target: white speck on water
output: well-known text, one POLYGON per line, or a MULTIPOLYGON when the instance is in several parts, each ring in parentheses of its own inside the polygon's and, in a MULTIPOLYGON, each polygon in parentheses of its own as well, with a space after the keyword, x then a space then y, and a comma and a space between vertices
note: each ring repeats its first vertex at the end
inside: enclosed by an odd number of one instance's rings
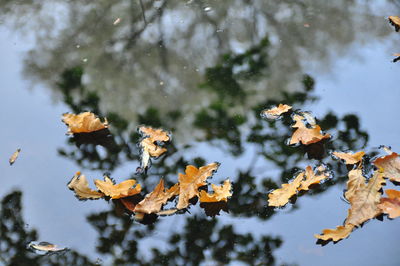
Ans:
POLYGON ((113 25, 116 25, 120 23, 121 22, 121 18, 117 18, 113 23, 113 25))
POLYGON ((163 81, 159 81, 161 82, 159 83, 161 86, 165 84, 164 83, 163 81))
POLYGON ((211 7, 207 6, 208 7, 204 7, 204 11, 207 12, 209 12, 213 9, 211 7))
POLYGON ((80 46, 79 44, 75 46, 77 47, 75 48, 78 48, 79 50, 80 46))
POLYGON ((88 61, 87 57, 86 59, 85 57, 82 61, 85 63, 88 61))

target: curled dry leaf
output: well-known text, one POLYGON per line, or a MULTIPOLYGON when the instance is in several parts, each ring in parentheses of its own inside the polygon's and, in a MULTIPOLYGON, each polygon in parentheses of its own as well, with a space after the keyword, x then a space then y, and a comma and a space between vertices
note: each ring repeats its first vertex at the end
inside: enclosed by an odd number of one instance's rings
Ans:
POLYGON ((95 180, 95 184, 98 189, 105 195, 110 197, 113 199, 117 199, 135 195, 141 192, 141 188, 140 184, 138 184, 134 187, 135 183, 136 185, 136 180, 132 179, 127 180, 115 185, 113 181, 107 176, 104 176, 104 181, 99 180, 95 180))
POLYGON ((88 182, 85 176, 80 174, 82 173, 78 171, 73 177, 69 183, 68 184, 68 188, 74 191, 76 196, 80 199, 96 199, 100 198, 104 196, 104 194, 97 191, 95 191, 89 188, 88 182))
POLYGON ((154 129, 150 127, 140 126, 139 131, 143 137, 140 142, 142 152, 141 157, 141 168, 144 170, 148 168, 151 156, 156 158, 160 156, 168 150, 156 144, 162 142, 166 142, 170 140, 170 134, 162 129, 154 129))
POLYGON ((287 112, 292 109, 292 106, 291 106, 284 104, 279 104, 278 106, 268 109, 266 109, 261 112, 261 116, 266 118, 269 119, 275 119, 279 118, 282 114, 287 112))
POLYGON ((400 53, 396 53, 392 55, 396 57, 395 58, 394 57, 393 62, 396 62, 400 60, 400 53))
POLYGON ((330 176, 325 167, 321 165, 316 170, 316 172, 313 171, 311 166, 307 166, 306 169, 298 174, 293 181, 287 184, 282 184, 282 188, 277 189, 268 194, 268 200, 269 206, 278 207, 284 206, 288 203, 290 198, 295 195, 299 191, 304 190, 308 190, 310 186, 314 184, 319 184, 323 180, 330 176))
POLYGON ((293 133, 289 143, 291 145, 300 143, 304 145, 308 145, 314 143, 316 143, 324 139, 329 139, 331 136, 328 134, 321 134, 321 130, 320 126, 315 124, 315 120, 311 119, 312 117, 308 114, 304 117, 305 111, 302 115, 297 114, 293 115, 293 121, 296 123, 292 127, 297 129, 293 133), (309 127, 305 124, 304 120, 308 121, 309 127))
POLYGON ((228 179, 224 181, 223 185, 219 186, 214 184, 211 184, 212 188, 214 192, 213 194, 210 194, 205 191, 201 191, 200 194, 200 202, 217 202, 224 201, 226 202, 228 198, 232 196, 231 189, 231 184, 229 180, 230 179, 228 179))
POLYGON ((43 242, 36 243, 38 242, 31 242, 28 244, 28 248, 33 249, 31 250, 45 253, 59 252, 62 251, 67 250, 67 248, 58 247, 57 245, 46 242, 43 241, 43 242))
POLYGON ((94 114, 90 112, 84 112, 77 115, 67 113, 63 115, 62 121, 68 126, 68 130, 67 134, 88 133, 97 131, 108 128, 108 122, 106 118, 104 118, 105 121, 103 122, 94 114))
POLYGON ((179 174, 179 198, 177 206, 176 205, 177 209, 181 209, 186 208, 189 204, 190 199, 199 195, 199 188, 206 185, 207 178, 211 177, 216 170, 218 169, 219 165, 218 163, 212 163, 205 166, 200 167, 199 169, 192 165, 188 165, 185 170, 185 174, 179 174))
POLYGON ((367 184, 365 182, 366 180, 362 173, 361 167, 358 168, 349 172, 349 180, 347 183, 347 190, 345 195, 351 206, 348 211, 348 215, 343 226, 340 226, 335 229, 327 229, 323 230, 323 235, 315 235, 316 238, 324 240, 329 240, 338 241, 342 239, 347 238, 354 228, 371 219, 376 217, 383 212, 381 210, 378 206, 380 202, 381 193, 380 192, 383 184, 385 183, 382 172, 378 171, 375 171, 373 176, 369 180, 367 184))
POLYGON ((164 185, 164 181, 162 178, 159 183, 154 189, 151 193, 147 194, 143 200, 137 204, 135 208, 134 207, 134 212, 140 212, 148 214, 153 213, 158 213, 161 209, 162 206, 170 199, 175 196, 179 194, 179 184, 176 184, 169 189, 165 191, 164 185))
POLYGON ((334 152, 332 154, 336 157, 340 159, 345 161, 346 164, 355 164, 360 162, 365 154, 364 150, 359 152, 353 154, 353 153, 334 152))
POLYGON ((381 198, 380 200, 380 204, 378 204, 378 206, 382 211, 383 213, 388 214, 389 218, 393 218, 392 219, 396 218, 400 216, 400 191, 389 189, 384 192, 388 195, 388 198, 381 198))
POLYGON ((391 154, 381 157, 380 157, 373 161, 373 164, 378 168, 383 170, 383 175, 391 180, 391 181, 400 182, 400 159, 397 153, 393 152, 391 154))
POLYGON ((14 164, 14 163, 18 157, 21 150, 19 147, 12 155, 9 159, 9 162, 10 166, 14 164))
POLYGON ((391 25, 393 25, 395 27, 395 31, 398 32, 400 29, 400 18, 397 16, 389 16, 388 18, 391 25))

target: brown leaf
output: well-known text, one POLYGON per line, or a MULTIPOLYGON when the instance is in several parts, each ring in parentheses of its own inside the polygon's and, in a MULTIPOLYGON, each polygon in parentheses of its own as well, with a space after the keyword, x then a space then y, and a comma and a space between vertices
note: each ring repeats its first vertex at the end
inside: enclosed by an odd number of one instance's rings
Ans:
POLYGON ((143 171, 148 168, 151 156, 156 158, 160 156, 168 150, 157 145, 157 142, 166 142, 170 140, 170 134, 162 129, 154 129, 150 127, 140 126, 139 131, 142 135, 143 138, 141 139, 140 144, 142 150, 141 159, 141 167, 143 171))
POLYGON ((380 200, 380 204, 378 204, 378 206, 382 211, 383 213, 388 214, 389 218, 393 218, 392 219, 396 218, 400 216, 400 191, 389 189, 384 192, 388 195, 388 198, 381 198, 380 200))
POLYGON ((66 248, 58 247, 57 245, 49 243, 50 242, 40 242, 38 243, 32 242, 28 244, 28 246, 29 248, 35 251, 43 252, 47 253, 58 252, 63 251, 68 249, 66 248))
POLYGON ((400 18, 397 16, 389 16, 388 18, 391 25, 393 25, 395 27, 395 31, 398 32, 400 29, 400 18))
POLYGON ((199 188, 206 185, 206 179, 212 176, 214 172, 218 169, 219 165, 218 163, 212 163, 205 166, 200 167, 199 169, 194 166, 190 165, 186 166, 185 174, 179 174, 179 198, 177 206, 177 209, 181 209, 186 208, 189 204, 190 199, 199 195, 199 188))
POLYGON ((400 159, 397 153, 393 152, 391 154, 381 157, 380 157, 373 161, 373 164, 380 169, 383 169, 383 175, 391 180, 391 181, 400 182, 400 159))
POLYGON ((9 159, 9 162, 10 166, 14 164, 14 163, 18 157, 21 150, 19 147, 12 155, 9 159))
POLYGON ((74 191, 76 196, 80 199, 96 199, 100 198, 104 196, 104 194, 97 191, 95 191, 89 188, 88 182, 85 176, 80 174, 82 173, 78 171, 73 177, 69 183, 68 184, 68 188, 74 191))
POLYGON ((158 213, 161 209, 161 208, 168 200, 174 196, 179 194, 179 184, 176 184, 169 189, 165 191, 164 185, 164 181, 162 178, 159 183, 154 189, 151 193, 147 194, 143 200, 137 204, 134 210, 136 212, 140 212, 148 214, 153 213, 158 213))
POLYGON ((99 180, 95 180, 95 184, 97 188, 107 196, 111 197, 113 199, 117 199, 126 197, 131 196, 137 194, 141 192, 141 188, 140 184, 138 184, 134 187, 132 187, 136 184, 136 180, 132 179, 127 180, 115 185, 113 181, 107 176, 104 176, 104 181, 99 180))
POLYGON ((227 198, 232 196, 231 189, 231 184, 229 180, 230 179, 228 179, 224 181, 223 185, 219 186, 214 184, 211 184, 212 188, 214 192, 213 194, 210 194, 205 191, 200 191, 200 202, 216 202, 225 201, 225 202, 229 199, 227 198))
POLYGON ((331 240, 336 242, 343 239, 347 238, 353 230, 354 229, 354 225, 350 224, 347 224, 343 226, 339 226, 335 229, 324 229, 321 235, 315 234, 314 236, 319 239, 326 241, 327 241, 331 240))
POLYGON ((103 129, 108 128, 108 122, 106 118, 104 118, 105 121, 103 122, 94 114, 90 112, 84 112, 77 115, 67 113, 63 115, 63 117, 62 121, 68 126, 68 130, 67 134, 86 133, 88 133, 98 131, 103 129))
POLYGON ((288 105, 284 104, 279 104, 278 106, 268 109, 266 109, 261 112, 261 116, 266 118, 269 119, 275 119, 279 118, 281 114, 288 112, 292 107, 288 105))
POLYGON ((291 145, 300 143, 304 145, 308 145, 314 143, 316 143, 324 139, 329 139, 331 136, 328 134, 321 134, 321 130, 320 126, 315 124, 315 119, 308 114, 304 112, 303 115, 295 114, 292 118, 295 123, 292 127, 297 129, 293 133, 289 143, 291 145), (309 127, 305 124, 304 120, 308 121, 309 127))
POLYGON ((354 169, 350 171, 349 171, 348 175, 349 179, 347 182, 347 188, 345 194, 345 198, 349 200, 350 199, 355 195, 357 191, 362 190, 365 186, 365 179, 363 175, 361 167, 356 168, 358 169, 354 169))
POLYGON ((304 171, 300 173, 299 173, 293 181, 287 184, 282 184, 282 188, 277 189, 268 194, 268 200, 269 206, 280 207, 286 205, 289 201, 289 199, 297 193, 297 190, 300 186, 301 182, 304 178, 305 173, 304 171))
POLYGON ((330 175, 325 167, 321 165, 317 168, 315 172, 313 170, 311 166, 307 166, 305 170, 299 173, 293 181, 287 184, 282 184, 282 188, 277 189, 268 194, 268 200, 269 206, 278 207, 284 206, 288 203, 290 198, 295 195, 298 191, 309 190, 309 187, 314 184, 319 184, 323 180, 329 177, 330 175))
POLYGON ((336 157, 340 159, 345 161, 346 164, 355 164, 361 161, 365 154, 366 153, 363 151, 358 152, 353 154, 354 153, 333 152, 332 154, 336 157))
POLYGON ((313 170, 311 166, 307 166, 305 170, 305 176, 304 174, 305 179, 301 182, 300 186, 298 189, 298 191, 306 190, 307 191, 311 185, 318 184, 322 181, 330 177, 329 173, 325 167, 321 165, 317 168, 315 172, 313 170))
POLYGON ((396 53, 392 55, 396 57, 395 58, 394 57, 393 62, 396 62, 400 60, 400 53, 396 53))

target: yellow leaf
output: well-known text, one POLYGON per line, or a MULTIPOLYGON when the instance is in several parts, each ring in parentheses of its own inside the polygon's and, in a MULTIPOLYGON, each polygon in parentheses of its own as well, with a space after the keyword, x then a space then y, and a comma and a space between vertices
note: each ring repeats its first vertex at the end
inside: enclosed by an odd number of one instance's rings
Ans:
POLYGON ((391 181, 400 182, 400 159, 397 153, 393 152, 391 154, 381 157, 380 157, 373 161, 373 164, 377 167, 381 169, 383 169, 383 175, 391 180, 391 181))
POLYGON ((335 229, 324 229, 321 235, 319 235, 315 234, 314 236, 319 239, 326 241, 332 240, 333 241, 338 241, 348 237, 353 230, 355 225, 347 224, 343 226, 339 226, 335 229))
POLYGON ((398 32, 400 29, 400 18, 397 16, 389 16, 388 18, 391 25, 393 25, 395 27, 395 31, 398 32))
POLYGON ((63 115, 63 117, 62 121, 68 126, 68 130, 67 134, 86 133, 88 133, 98 131, 103 129, 108 128, 108 123, 106 118, 104 119, 105 121, 103 122, 92 113, 90 112, 84 112, 77 115, 67 113, 63 115))
POLYGON ((284 205, 287 204, 290 198, 297 193, 297 190, 300 186, 301 182, 304 178, 305 172, 300 172, 293 181, 287 184, 282 184, 282 188, 278 189, 275 190, 268 194, 268 200, 269 206, 279 207, 284 205))
POLYGON ((212 184, 211 185, 214 192, 213 194, 210 194, 205 191, 201 191, 200 194, 200 202, 217 202, 224 201, 226 202, 228 198, 232 196, 231 189, 231 184, 229 180, 230 179, 228 179, 224 181, 223 185, 220 186, 212 184))
POLYGON ((388 196, 388 198, 381 198, 380 203, 378 206, 382 211, 384 213, 389 215, 389 218, 393 218, 392 219, 396 218, 400 216, 400 191, 389 189, 385 191, 388 196))
POLYGON ((206 179, 212 176, 214 172, 218 169, 219 163, 212 163, 205 166, 200 167, 199 169, 194 166, 190 165, 186 166, 185 174, 179 174, 179 198, 177 206, 177 209, 181 209, 186 208, 189 204, 189 200, 194 197, 197 197, 199 194, 198 188, 206 185, 206 179))
POLYGON ((330 176, 329 172, 327 172, 325 167, 321 165, 316 170, 316 172, 314 172, 311 166, 307 166, 305 170, 305 178, 301 183, 299 189, 298 187, 298 191, 307 190, 309 190, 310 185, 318 184, 322 181, 330 177, 330 176))
POLYGON ((289 143, 291 145, 300 143, 304 145, 308 145, 314 143, 316 143, 324 139, 329 139, 331 136, 328 134, 321 134, 321 130, 320 126, 315 124, 315 119, 308 114, 304 112, 303 115, 295 114, 292 118, 295 123, 292 127, 297 129, 293 133, 289 143), (307 120, 310 125, 310 128, 305 125, 304 120, 307 120))
POLYGON ((21 149, 18 148, 12 155, 9 159, 9 162, 10 166, 14 164, 14 163, 18 157, 21 150, 21 149))
POLYGON ((266 117, 268 119, 275 119, 279 118, 280 115, 289 111, 292 107, 288 105, 284 104, 279 104, 278 106, 268 109, 266 109, 261 112, 261 116, 264 117, 266 117))
POLYGON ((104 196, 104 194, 97 191, 95 191, 89 188, 88 182, 85 176, 83 175, 78 171, 71 180, 68 184, 68 188, 75 191, 76 196, 80 199, 96 199, 100 198, 104 196))
POLYGON ((361 161, 366 152, 362 151, 359 151, 361 152, 353 153, 355 154, 351 153, 333 152, 332 154, 338 158, 344 160, 346 164, 355 164, 361 161))
POLYGON ((164 181, 162 178, 159 183, 154 189, 151 193, 147 194, 143 200, 137 204, 135 208, 134 209, 135 212, 140 212, 148 214, 153 213, 158 213, 161 209, 162 206, 171 198, 179 193, 179 184, 176 184, 169 189, 165 191, 164 185, 164 181))
POLYGON ((131 179, 127 180, 115 185, 113 181, 107 176, 104 176, 104 181, 99 180, 95 180, 95 184, 97 188, 107 196, 111 197, 113 199, 117 199, 126 197, 131 196, 137 194, 141 192, 141 188, 140 184, 138 184, 134 187, 132 187, 136 184, 136 180, 131 179))
POLYGON ((140 126, 139 131, 143 137, 140 142, 142 152, 141 157, 141 168, 144 170, 149 167, 150 157, 154 157, 156 158, 160 156, 167 151, 167 149, 159 146, 156 142, 166 142, 170 140, 169 133, 161 129, 154 129, 150 127, 140 126))

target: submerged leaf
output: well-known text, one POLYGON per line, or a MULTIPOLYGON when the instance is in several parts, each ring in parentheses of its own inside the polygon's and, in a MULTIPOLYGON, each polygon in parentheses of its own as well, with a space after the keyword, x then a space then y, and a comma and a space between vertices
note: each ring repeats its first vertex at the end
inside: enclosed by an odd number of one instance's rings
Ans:
POLYGON ((380 169, 383 169, 383 175, 391 180, 391 181, 400 182, 400 159, 397 153, 393 152, 391 154, 381 157, 380 157, 373 161, 373 164, 380 169))
POLYGON ((18 157, 21 150, 19 147, 12 155, 9 159, 9 162, 10 166, 14 164, 14 163, 18 157))
POLYGON ((154 157, 156 158, 160 156, 168 150, 156 144, 162 142, 166 142, 170 140, 170 134, 162 129, 154 129, 150 127, 140 126, 139 131, 143 137, 140 142, 142 152, 141 157, 141 169, 145 170, 149 167, 150 157, 154 157))
POLYGON ((73 177, 69 183, 68 184, 68 188, 72 190, 74 190, 76 196, 80 199, 96 199, 100 198, 104 196, 104 194, 97 191, 95 191, 89 188, 88 182, 85 176, 80 174, 82 173, 78 171, 73 177))
POLYGON ((334 156, 340 159, 345 161, 346 164, 355 164, 360 162, 365 154, 364 150, 359 152, 355 153, 333 152, 332 154, 334 155, 334 156))
POLYGON ((199 169, 192 165, 188 165, 185 170, 185 174, 179 174, 179 198, 177 206, 176 205, 177 209, 181 209, 186 208, 189 204, 190 199, 199 195, 199 188, 206 185, 207 178, 211 177, 216 170, 218 169, 219 165, 218 163, 212 163, 205 166, 200 167, 199 169))
POLYGON ((398 32, 400 29, 400 18, 397 16, 389 16, 388 18, 391 25, 393 25, 395 27, 395 31, 398 32))
POLYGON ((134 212, 140 212, 149 214, 152 213, 158 213, 161 209, 162 206, 170 199, 175 196, 179 194, 179 184, 176 184, 169 189, 165 191, 164 185, 164 181, 162 178, 159 183, 154 189, 151 193, 147 194, 143 200, 137 204, 135 208, 134 207, 134 212))
POLYGON ((378 204, 378 206, 382 211, 383 213, 388 214, 389 218, 393 218, 392 219, 396 218, 400 216, 400 191, 389 189, 384 192, 388 195, 388 198, 381 198, 380 200, 380 204, 378 204))
POLYGON ((324 139, 329 139, 331 136, 328 134, 321 134, 321 130, 320 126, 315 124, 315 121, 313 117, 307 113, 304 112, 303 115, 296 114, 292 117, 295 124, 291 126, 297 129, 293 133, 289 143, 291 145, 300 143, 304 145, 308 145, 314 143, 316 143, 324 139), (308 121, 309 127, 305 124, 304 120, 308 121))
POLYGON ((104 181, 99 180, 95 180, 95 184, 97 188, 107 196, 111 197, 113 199, 117 199, 126 197, 131 196, 137 194, 141 192, 141 188, 140 184, 138 184, 134 187, 135 183, 136 185, 136 180, 132 179, 127 180, 115 185, 113 181, 107 176, 104 176, 104 181))
POLYGON ((214 192, 213 194, 210 194, 205 191, 201 191, 200 194, 200 202, 216 202, 225 201, 225 202, 229 199, 227 198, 232 196, 231 189, 231 184, 229 180, 230 179, 228 179, 224 181, 223 185, 219 186, 214 184, 211 184, 212 188, 214 192))
POLYGON ((103 122, 94 114, 90 112, 84 112, 77 115, 67 113, 63 115, 62 121, 68 126, 68 130, 67 134, 86 133, 88 133, 98 131, 103 129, 108 128, 108 122, 106 118, 104 118, 105 121, 103 122))
POLYGON ((279 118, 281 114, 288 112, 292 107, 288 105, 284 104, 279 104, 278 106, 268 109, 266 109, 261 112, 261 116, 264 117, 266 117, 268 119, 275 119, 279 118))

